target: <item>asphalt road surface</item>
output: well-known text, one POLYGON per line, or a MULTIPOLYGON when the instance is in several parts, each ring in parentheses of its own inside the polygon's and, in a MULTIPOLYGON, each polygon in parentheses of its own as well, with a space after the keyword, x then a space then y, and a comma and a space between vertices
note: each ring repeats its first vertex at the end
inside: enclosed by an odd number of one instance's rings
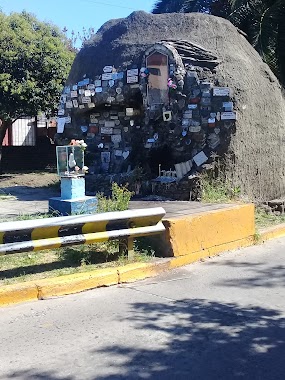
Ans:
POLYGON ((284 296, 285 274, 285 238, 275 240, 262 245, 224 254, 220 256, 166 273, 156 278, 117 287, 103 288, 75 295, 0 309, 0 379, 29 380, 68 380, 165 379, 216 380, 247 379, 274 380, 285 379, 285 303, 284 296))

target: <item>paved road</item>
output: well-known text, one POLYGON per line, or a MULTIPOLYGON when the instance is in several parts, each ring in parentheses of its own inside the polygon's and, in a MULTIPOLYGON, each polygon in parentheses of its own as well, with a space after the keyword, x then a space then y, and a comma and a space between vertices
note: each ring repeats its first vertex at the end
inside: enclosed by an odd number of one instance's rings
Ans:
POLYGON ((166 273, 157 278, 118 287, 104 288, 66 297, 20 305, 0 310, 0 379, 29 380, 75 380, 162 379, 221 380, 242 379, 277 380, 285 378, 285 305, 284 296, 285 274, 284 256, 285 252, 285 239, 278 239, 261 246, 257 246, 230 253, 166 273))

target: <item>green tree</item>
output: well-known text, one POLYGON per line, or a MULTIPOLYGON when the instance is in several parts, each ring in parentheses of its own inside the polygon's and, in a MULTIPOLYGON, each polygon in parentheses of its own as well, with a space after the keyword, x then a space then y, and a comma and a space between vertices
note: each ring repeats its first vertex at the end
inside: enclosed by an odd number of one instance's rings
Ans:
POLYGON ((285 0, 231 0, 232 11, 228 17, 231 22, 245 32, 249 41, 252 45, 259 53, 264 61, 267 63, 283 85, 285 85, 285 26, 284 22, 285 18, 285 0))
POLYGON ((270 67, 279 79, 282 84, 285 85, 285 26, 284 22, 285 16, 285 0, 177 0, 158 0, 153 11, 155 13, 164 13, 181 12, 185 13, 194 12, 202 12, 211 14, 229 19, 232 23, 240 29, 246 34, 249 41, 259 53, 263 59, 270 67))
POLYGON ((24 115, 36 116, 39 112, 43 112, 49 115, 55 114, 59 99, 60 94, 74 58, 75 54, 64 34, 56 27, 52 25, 38 20, 32 15, 25 12, 6 15, 2 12, 0 12, 0 122, 0 163, 1 159, 2 143, 7 129, 14 121, 24 115))
POLYGON ((229 0, 160 0, 156 2, 152 13, 175 13, 173 12, 182 13, 188 13, 195 12, 206 13, 222 17, 226 17, 230 14, 231 10, 230 4, 229 0))

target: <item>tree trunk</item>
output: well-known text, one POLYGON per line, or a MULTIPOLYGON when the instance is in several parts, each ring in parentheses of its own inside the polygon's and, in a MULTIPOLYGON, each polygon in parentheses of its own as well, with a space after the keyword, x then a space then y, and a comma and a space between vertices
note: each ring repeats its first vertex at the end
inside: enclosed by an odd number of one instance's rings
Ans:
POLYGON ((12 125, 12 121, 10 120, 7 121, 0 119, 0 174, 2 174, 2 146, 5 135, 8 128, 12 125))

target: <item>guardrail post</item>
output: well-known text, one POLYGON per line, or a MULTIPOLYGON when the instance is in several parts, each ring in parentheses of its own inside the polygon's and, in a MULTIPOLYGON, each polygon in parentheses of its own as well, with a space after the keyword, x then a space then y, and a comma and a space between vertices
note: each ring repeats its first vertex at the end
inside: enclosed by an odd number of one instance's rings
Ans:
POLYGON ((120 238, 119 245, 119 251, 120 255, 128 256, 128 260, 130 260, 134 258, 134 238, 130 237, 127 238, 121 239, 120 238))

